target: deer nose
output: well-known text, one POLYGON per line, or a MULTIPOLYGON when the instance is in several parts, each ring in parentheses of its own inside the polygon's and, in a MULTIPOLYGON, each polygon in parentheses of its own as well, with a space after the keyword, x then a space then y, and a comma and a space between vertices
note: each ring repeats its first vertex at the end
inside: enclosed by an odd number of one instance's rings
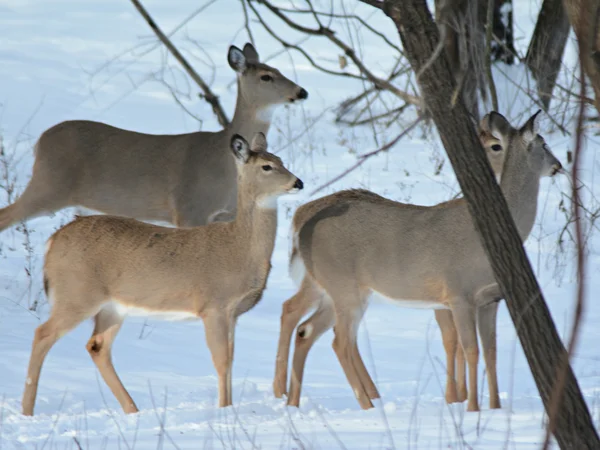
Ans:
POLYGON ((299 189, 299 190, 303 189, 303 182, 298 177, 295 182, 293 188, 299 189))
POLYGON ((308 96, 308 92, 303 88, 301 88, 297 95, 298 97, 298 99, 306 99, 308 96))
POLYGON ((557 163, 553 164, 551 172, 551 176, 553 176, 556 174, 560 173, 564 173, 564 170, 562 164, 559 162, 555 162, 557 163))

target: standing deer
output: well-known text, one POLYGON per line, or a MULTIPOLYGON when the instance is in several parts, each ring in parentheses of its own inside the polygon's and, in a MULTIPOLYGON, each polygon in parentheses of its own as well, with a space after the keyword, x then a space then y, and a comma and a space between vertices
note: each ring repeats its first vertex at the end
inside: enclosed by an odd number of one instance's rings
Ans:
MULTIPOLYGON (((296 211, 293 221, 293 247, 290 262, 291 276, 301 283, 299 291, 283 305, 274 387, 276 397, 286 393, 287 367, 291 335, 301 318, 312 308, 317 309, 297 330, 288 405, 299 405, 304 364, 311 346, 324 332, 334 326, 333 348, 361 407, 372 408, 371 399, 379 398, 379 394, 359 354, 356 338, 358 327, 372 293, 400 302, 404 299, 434 308, 448 309, 451 313, 469 369, 468 411, 477 411, 477 370, 478 360, 477 327, 481 338, 491 387, 497 389, 495 363, 495 303, 500 293, 464 200, 460 199, 429 207, 399 203, 364 190, 351 190, 335 193, 304 205, 296 211)), ((505 156, 500 185, 522 238, 526 237, 534 224, 540 176, 553 175, 561 169, 560 163, 548 149, 543 138, 537 134, 536 112, 521 129, 514 129, 500 113, 492 112, 482 120, 483 128, 504 148, 505 156)))
POLYGON ((230 220, 235 216, 237 171, 235 162, 227 148, 233 135, 252 136, 257 132, 268 133, 274 107, 309 97, 307 91, 286 78, 275 68, 259 62, 259 57, 254 47, 247 42, 243 51, 233 45, 228 50, 228 63, 237 72, 238 90, 236 109, 231 123, 223 130, 216 132, 197 132, 175 135, 151 135, 117 128, 103 123, 88 121, 67 121, 54 126, 43 133, 36 145, 36 154, 32 177, 24 192, 16 202, 0 210, 0 231, 17 222, 56 211, 69 206, 81 206, 108 214, 131 217, 141 220, 167 221, 177 226, 198 226, 217 220, 230 220))
POLYGON ((94 317, 95 328, 86 347, 104 380, 127 414, 137 412, 137 407, 118 377, 112 364, 111 346, 127 314, 166 316, 175 319, 203 319, 206 338, 219 379, 219 406, 232 405, 231 375, 234 344, 234 333, 237 317, 252 308, 261 298, 271 266, 270 261, 275 241, 277 221, 277 197, 303 189, 303 182, 286 169, 279 158, 267 152, 265 136, 260 132, 253 140, 252 151, 241 135, 231 137, 231 149, 239 166, 237 212, 235 221, 183 229, 162 227, 127 218, 97 215, 79 218, 57 231, 48 241, 44 269, 44 285, 52 310, 48 321, 36 328, 22 403, 23 414, 32 416, 41 368, 46 354, 57 340, 84 320, 94 317))

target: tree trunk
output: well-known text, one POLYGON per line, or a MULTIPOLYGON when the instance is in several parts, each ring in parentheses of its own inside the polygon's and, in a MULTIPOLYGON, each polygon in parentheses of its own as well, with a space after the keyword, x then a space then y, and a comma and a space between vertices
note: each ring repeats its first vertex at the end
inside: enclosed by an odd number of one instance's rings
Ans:
POLYGON ((578 43, 583 62, 583 67, 586 74, 590 79, 595 95, 595 106, 600 115, 600 32, 599 34, 600 26, 599 22, 600 6, 598 0, 564 0, 564 5, 570 22, 573 27, 578 43))
POLYGON ((570 26, 569 21, 561 0, 544 0, 528 50, 526 58, 526 63, 537 83, 538 96, 547 112, 552 98, 552 93, 561 67, 561 63, 569 32, 570 26))
POLYGON ((514 47, 513 26, 513 0, 494 0, 493 27, 493 33, 499 42, 492 40, 492 61, 502 61, 509 65, 513 64, 516 51, 514 47))
POLYGON ((436 12, 436 22, 444 39, 444 50, 466 107, 474 118, 480 119, 478 104, 478 90, 484 100, 486 96, 485 61, 485 15, 487 0, 436 0, 435 4, 436 12))
MULTIPOLYGON (((557 369, 567 361, 567 355, 555 327, 532 270, 505 200, 490 168, 464 105, 460 100, 451 110, 451 99, 455 86, 446 58, 437 58, 419 78, 421 93, 437 127, 469 207, 470 212, 496 278, 505 296, 507 305, 545 407, 548 412, 557 376, 557 369)), ((406 54, 414 71, 418 72, 429 59, 438 41, 438 32, 424 0, 386 0, 383 4, 384 11, 396 24, 406 54)), ((561 448, 584 449, 600 448, 600 442, 573 372, 568 365, 562 400, 557 417, 557 424, 554 434, 561 448)))

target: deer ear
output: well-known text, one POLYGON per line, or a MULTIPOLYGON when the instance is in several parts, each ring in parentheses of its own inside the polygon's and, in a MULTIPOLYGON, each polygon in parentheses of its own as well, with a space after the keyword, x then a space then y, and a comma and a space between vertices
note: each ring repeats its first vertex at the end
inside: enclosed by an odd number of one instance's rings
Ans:
POLYGON ((247 60, 252 63, 258 63, 259 61, 259 56, 254 46, 250 43, 246 43, 243 49, 243 52, 246 57, 247 60))
POLYGON ((267 142, 265 134, 261 132, 259 132, 254 135, 251 146, 252 151, 256 152, 263 151, 267 151, 267 142))
POLYGON ((245 164, 248 160, 250 156, 250 150, 248 142, 241 136, 237 134, 232 136, 231 143, 231 149, 236 159, 240 162, 245 164))
POLYGON ((495 111, 491 111, 481 120, 480 125, 480 129, 483 131, 488 132, 497 139, 507 138, 510 134, 512 127, 506 118, 501 114, 495 111))
POLYGON ((242 73, 246 70, 247 66, 247 59, 243 51, 235 46, 231 45, 229 49, 228 54, 228 62, 231 68, 238 73, 242 73))
POLYGON ((539 123, 541 119, 540 113, 543 111, 540 108, 536 113, 532 115, 519 131, 523 139, 528 143, 534 140, 538 133, 539 129, 539 123))

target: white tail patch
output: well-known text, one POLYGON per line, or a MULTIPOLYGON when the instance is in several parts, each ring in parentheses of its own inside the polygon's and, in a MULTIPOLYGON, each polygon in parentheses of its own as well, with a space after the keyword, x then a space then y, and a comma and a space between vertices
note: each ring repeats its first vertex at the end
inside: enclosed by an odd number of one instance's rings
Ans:
POLYGON ((53 306, 55 302, 54 299, 53 289, 50 287, 49 286, 47 293, 47 300, 49 305, 52 306, 53 306))
POLYGON ((178 311, 156 310, 140 307, 123 304, 116 300, 112 300, 114 301, 108 305, 104 305, 103 309, 108 308, 112 308, 119 315, 123 317, 132 316, 154 318, 169 321, 198 320, 201 318, 197 315, 189 311, 178 311))
POLYGON ((52 236, 46 241, 45 248, 44 258, 46 258, 49 252, 52 245, 53 241, 54 240, 52 236))
MULTIPOLYGON (((289 268, 289 274, 293 281, 295 285, 299 288, 306 274, 306 268, 304 263, 294 242, 292 249, 292 254, 290 259, 289 268)), ((295 240, 298 238, 295 236, 295 240)))

